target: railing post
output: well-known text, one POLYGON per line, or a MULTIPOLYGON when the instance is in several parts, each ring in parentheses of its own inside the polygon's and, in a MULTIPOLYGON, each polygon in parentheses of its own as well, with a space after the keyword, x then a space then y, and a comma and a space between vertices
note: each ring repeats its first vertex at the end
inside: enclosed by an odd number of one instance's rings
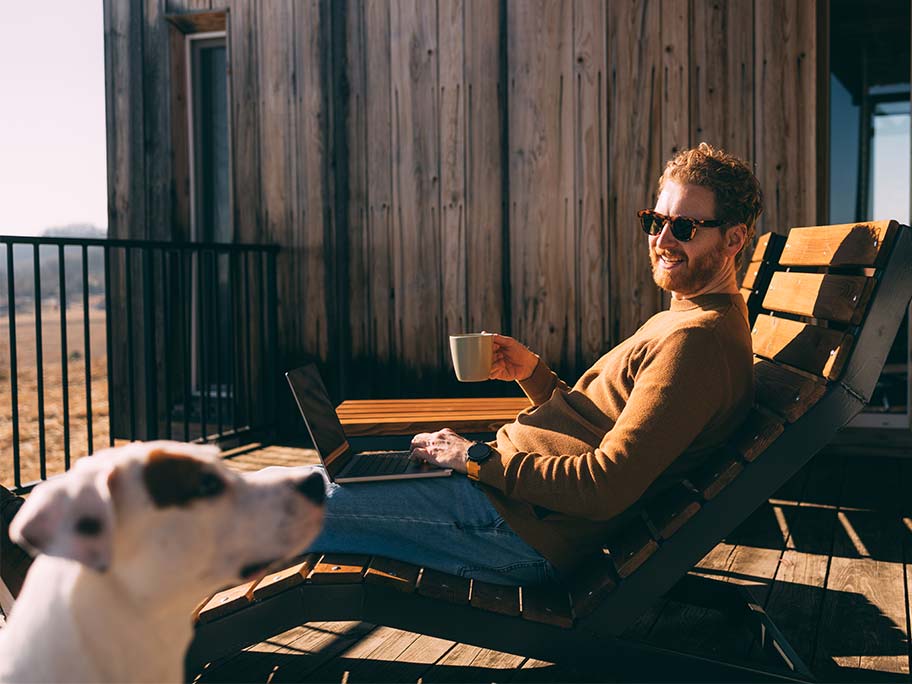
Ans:
POLYGON ((277 283, 276 250, 270 250, 267 254, 267 281, 269 345, 269 387, 271 423, 269 427, 270 438, 274 437, 277 428, 276 419, 278 377, 278 339, 277 316, 277 283))
POLYGON ((153 254, 153 248, 145 246, 142 250, 143 303, 144 342, 143 346, 144 358, 144 375, 146 419, 146 428, 145 435, 147 439, 153 440, 158 438, 157 372, 156 355, 155 292, 152 274, 153 254))

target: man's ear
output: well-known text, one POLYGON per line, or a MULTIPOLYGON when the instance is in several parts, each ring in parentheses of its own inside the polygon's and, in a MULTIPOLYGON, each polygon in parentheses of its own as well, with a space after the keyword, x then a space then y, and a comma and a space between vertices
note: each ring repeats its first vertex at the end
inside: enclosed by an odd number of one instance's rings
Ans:
POLYGON ((741 223, 728 227, 725 231, 723 238, 726 251, 730 252, 732 256, 736 255, 745 245, 747 236, 747 229, 745 224, 741 223))
POLYGON ((71 471, 36 487, 13 519, 9 532, 12 540, 35 554, 40 553, 74 560, 98 571, 106 571, 111 562, 115 519, 109 481, 115 479, 117 471, 109 467, 98 468, 88 464, 81 468, 78 463, 71 471))

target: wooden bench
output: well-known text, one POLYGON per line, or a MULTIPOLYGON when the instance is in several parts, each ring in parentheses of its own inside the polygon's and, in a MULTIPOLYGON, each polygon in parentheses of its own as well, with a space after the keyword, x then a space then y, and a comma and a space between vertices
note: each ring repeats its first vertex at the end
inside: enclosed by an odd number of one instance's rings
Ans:
POLYGON ((912 230, 886 222, 792 229, 765 289, 755 288, 761 303, 752 328, 755 356, 756 405, 744 424, 716 456, 686 475, 675 489, 637 507, 635 518, 562 585, 505 587, 462 578, 380 557, 312 554, 270 577, 216 594, 201 607, 189 662, 197 665, 259 641, 304 622, 318 620, 361 620, 545 660, 587 662, 610 668, 611 675, 636 679, 681 678, 683 664, 699 667, 700 677, 727 679, 811 679, 810 672, 744 587, 690 576, 687 571, 811 459, 864 405, 870 397, 912 294, 912 230), (623 638, 624 630, 665 594, 704 605, 734 608, 755 630, 759 644, 776 664, 761 674, 739 663, 725 663, 673 653, 623 638))
POLYGON ((347 436, 351 437, 382 436, 407 436, 449 427, 462 434, 493 433, 503 425, 513 421, 521 411, 532 406, 526 397, 496 397, 492 398, 450 398, 359 400, 346 400, 336 408, 347 436))

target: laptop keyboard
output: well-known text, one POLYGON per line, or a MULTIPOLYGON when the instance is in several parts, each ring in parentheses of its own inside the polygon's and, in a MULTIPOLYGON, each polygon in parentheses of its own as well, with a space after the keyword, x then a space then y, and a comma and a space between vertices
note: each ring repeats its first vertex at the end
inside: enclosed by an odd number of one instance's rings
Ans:
POLYGON ((384 452, 373 454, 365 454, 359 455, 358 461, 344 473, 345 477, 357 477, 400 474, 406 471, 411 463, 409 450, 398 452, 384 452))

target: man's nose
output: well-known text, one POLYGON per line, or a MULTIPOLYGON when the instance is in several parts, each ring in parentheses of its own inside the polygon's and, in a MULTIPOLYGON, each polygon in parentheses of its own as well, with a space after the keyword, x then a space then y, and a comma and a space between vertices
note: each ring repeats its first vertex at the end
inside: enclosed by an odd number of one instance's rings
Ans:
POLYGON ((668 249, 678 245, 678 241, 671 232, 671 225, 669 221, 665 221, 662 226, 662 229, 656 239, 656 247, 663 249, 668 249))

